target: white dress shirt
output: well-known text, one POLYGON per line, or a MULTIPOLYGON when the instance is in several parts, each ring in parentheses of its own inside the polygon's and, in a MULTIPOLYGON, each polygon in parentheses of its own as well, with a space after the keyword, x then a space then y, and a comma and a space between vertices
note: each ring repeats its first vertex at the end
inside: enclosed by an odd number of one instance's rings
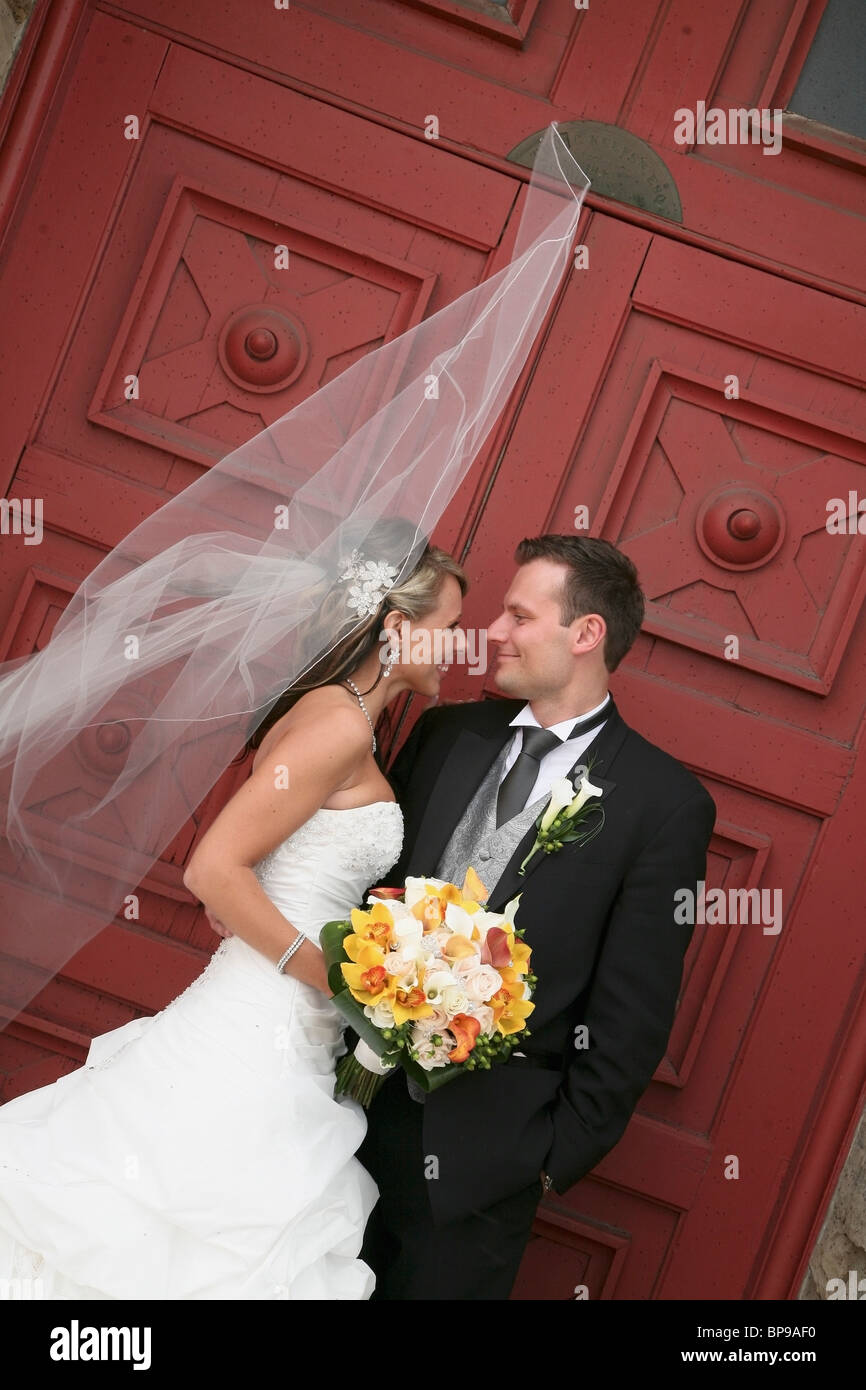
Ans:
MULTIPOLYGON (((555 780, 566 775, 579 760, 582 753, 603 729, 606 719, 572 740, 568 740, 568 735, 577 723, 599 712, 611 699, 607 693, 603 700, 589 711, 550 726, 549 731, 558 735, 563 741, 560 746, 553 748, 540 759, 538 775, 524 806, 529 805, 543 795, 548 795, 555 780)), ((500 779, 500 784, 516 760, 521 750, 523 737, 520 731, 523 726, 541 727, 528 702, 509 723, 516 728, 500 779)))

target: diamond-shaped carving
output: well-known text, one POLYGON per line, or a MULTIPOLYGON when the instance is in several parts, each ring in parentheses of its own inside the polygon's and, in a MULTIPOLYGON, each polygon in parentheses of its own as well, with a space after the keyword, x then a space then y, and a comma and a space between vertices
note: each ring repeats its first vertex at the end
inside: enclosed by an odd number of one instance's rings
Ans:
POLYGON ((324 239, 319 228, 236 204, 178 178, 175 182, 87 415, 92 420, 198 462, 212 463, 274 421, 365 354, 402 333, 422 318, 436 278, 428 271, 333 234, 324 239))
POLYGON ((826 427, 752 399, 726 400, 718 383, 656 361, 600 504, 593 529, 623 549, 636 563, 648 602, 645 630, 725 660, 728 636, 739 638, 738 663, 819 694, 829 692, 866 587, 861 538, 829 534, 826 528, 828 499, 864 490, 862 443, 826 427))

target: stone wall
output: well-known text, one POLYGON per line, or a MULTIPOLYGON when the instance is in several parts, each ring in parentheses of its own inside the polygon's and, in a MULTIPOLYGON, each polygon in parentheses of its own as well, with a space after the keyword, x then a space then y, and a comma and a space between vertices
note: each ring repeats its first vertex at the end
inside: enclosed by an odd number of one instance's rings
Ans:
POLYGON ((36 0, 0 0, 0 94, 5 87, 13 61, 30 16, 35 7, 36 0))
POLYGON ((799 1293, 800 1300, 827 1300, 829 1296, 850 1297, 854 1281, 860 1285, 858 1298, 866 1298, 866 1112, 863 1113, 822 1228, 811 1255, 807 1274, 799 1293), (844 1281, 846 1293, 842 1294, 838 1285, 828 1285, 830 1280, 844 1281), (855 1271, 856 1281, 851 1279, 851 1271, 855 1271))

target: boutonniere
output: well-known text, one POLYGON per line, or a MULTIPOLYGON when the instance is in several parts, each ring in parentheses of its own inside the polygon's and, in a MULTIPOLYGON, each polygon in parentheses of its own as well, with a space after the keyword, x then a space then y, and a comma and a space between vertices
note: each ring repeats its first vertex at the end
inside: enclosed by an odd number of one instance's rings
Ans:
POLYGON ((523 877, 526 865, 539 848, 547 853, 557 852, 564 844, 575 842, 584 845, 599 832, 604 822, 604 809, 596 798, 603 796, 603 789, 594 785, 584 772, 576 789, 568 777, 556 779, 553 784, 550 799, 547 806, 536 821, 537 834, 533 846, 521 864, 518 873, 523 877))

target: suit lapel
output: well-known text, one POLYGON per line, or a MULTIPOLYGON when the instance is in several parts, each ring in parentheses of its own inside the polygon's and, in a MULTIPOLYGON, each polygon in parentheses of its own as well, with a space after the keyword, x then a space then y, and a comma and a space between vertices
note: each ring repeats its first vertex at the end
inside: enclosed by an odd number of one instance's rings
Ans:
MULTIPOLYGON (((616 788, 616 782, 600 775, 600 771, 608 772, 629 730, 611 697, 611 711, 596 737, 575 761, 568 775, 572 774, 575 768, 591 761, 593 766, 588 775, 591 782, 602 789, 602 796, 596 800, 604 802, 616 788)), ((526 866, 524 875, 517 871, 533 845, 537 831, 534 820, 508 863, 487 904, 488 909, 500 912, 505 904, 525 887, 531 876, 541 864, 553 857, 538 850, 526 866)), ((566 845, 558 853, 579 852, 579 848, 573 845, 566 845)), ((546 797, 541 810, 548 801, 546 797)))

